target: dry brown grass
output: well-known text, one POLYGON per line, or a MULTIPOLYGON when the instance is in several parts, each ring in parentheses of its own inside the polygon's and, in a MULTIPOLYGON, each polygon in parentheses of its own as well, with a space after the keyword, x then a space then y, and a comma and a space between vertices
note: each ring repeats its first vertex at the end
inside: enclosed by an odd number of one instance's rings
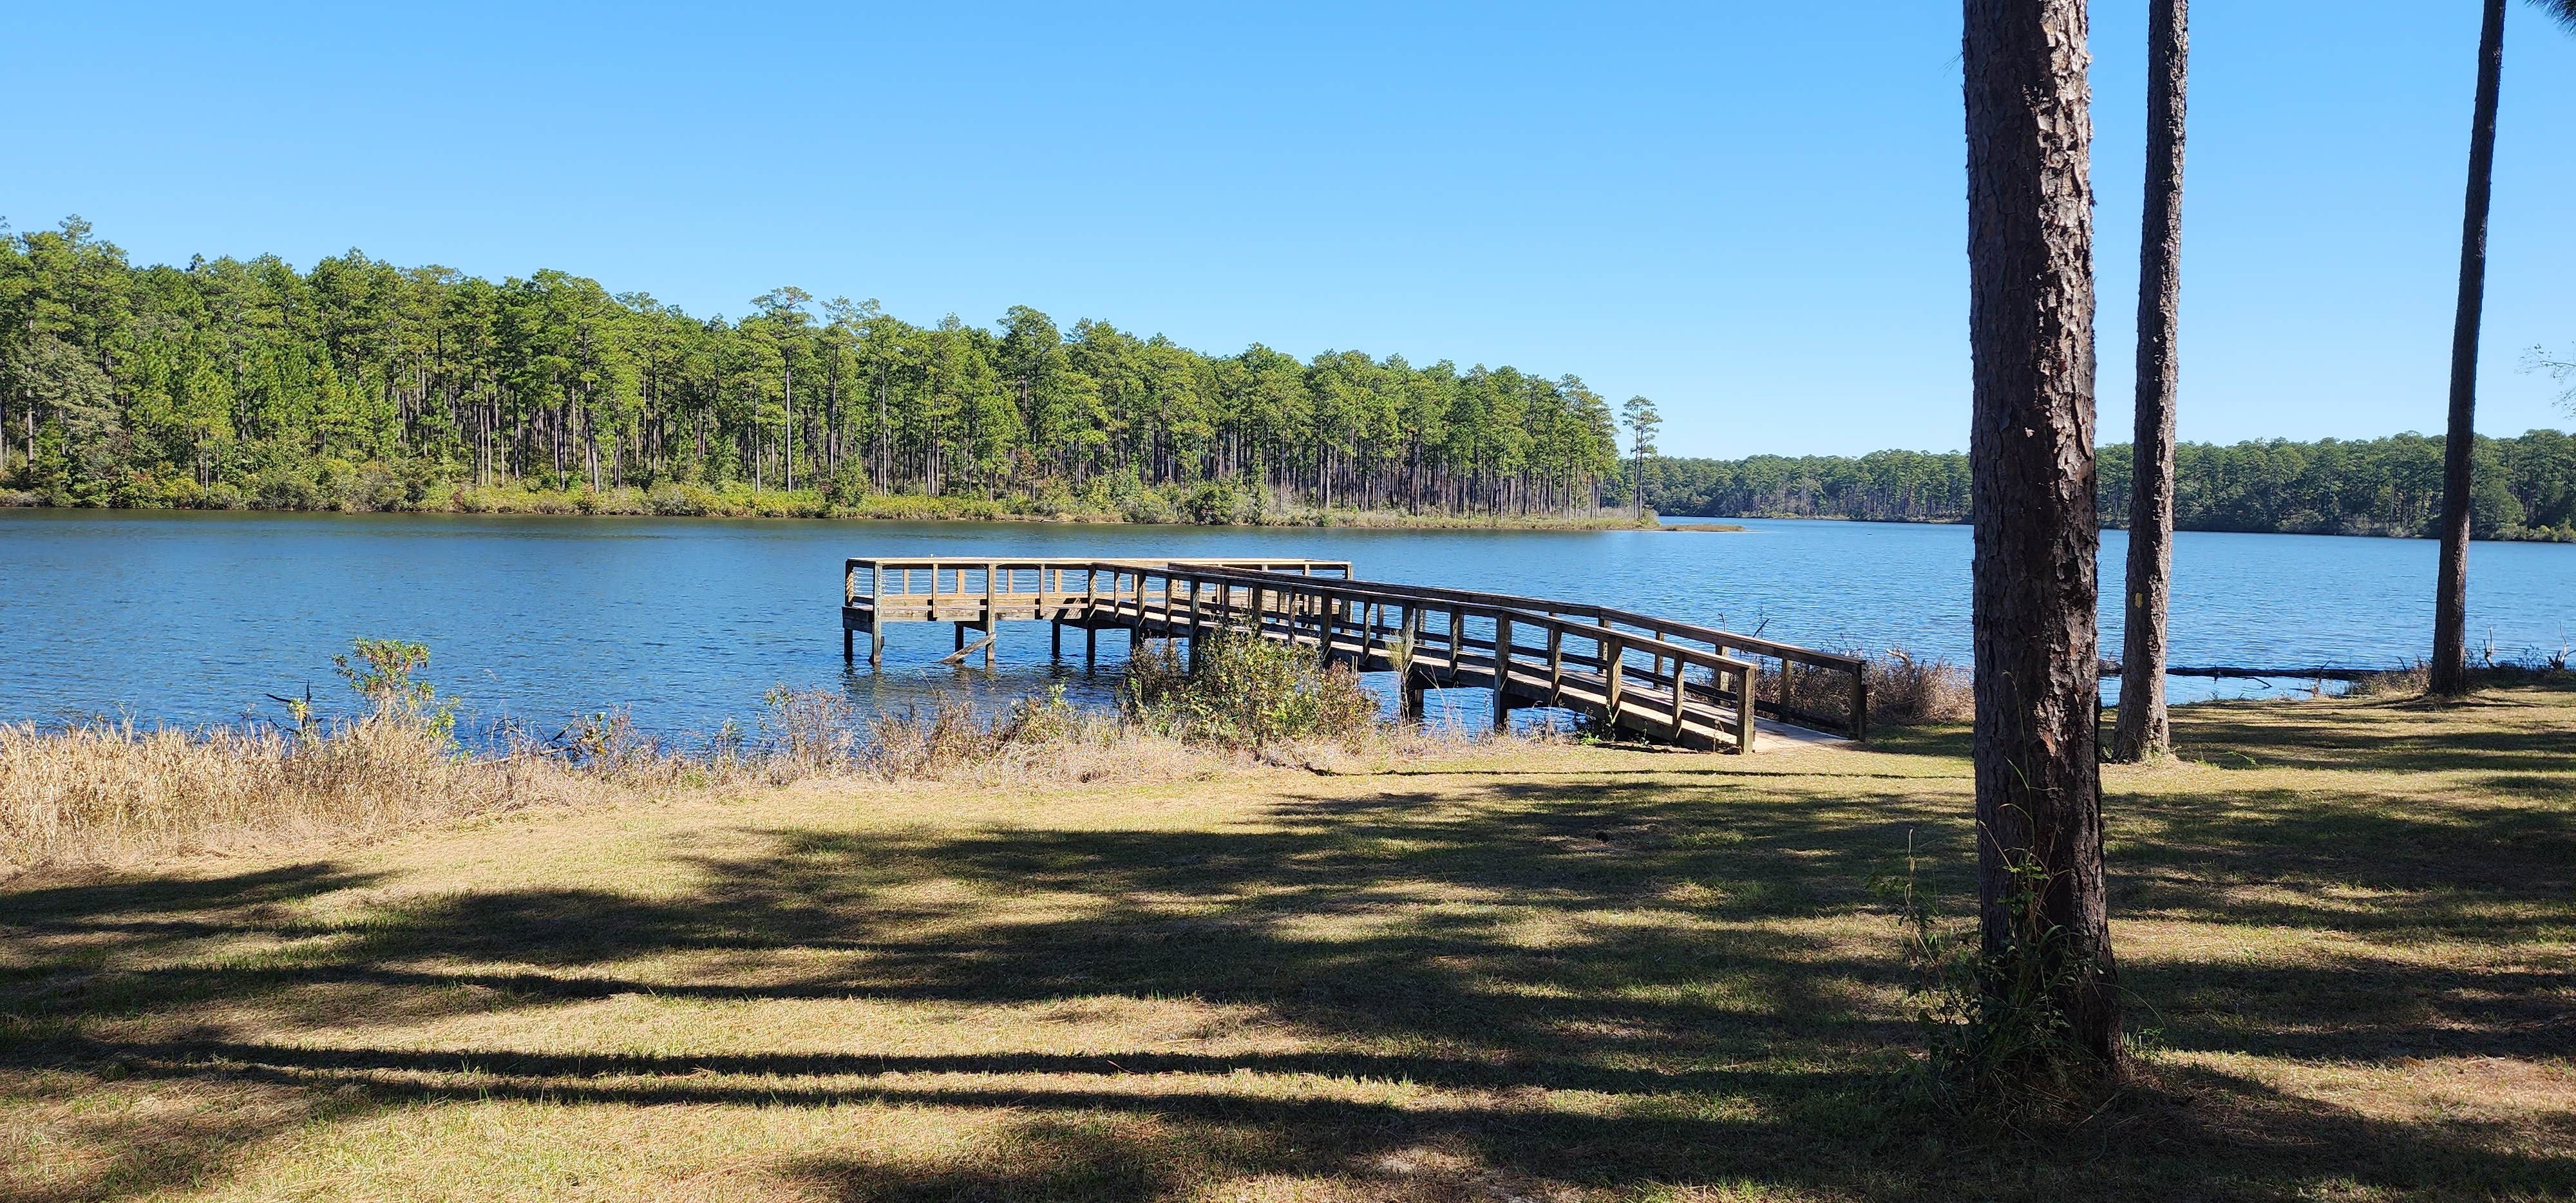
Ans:
POLYGON ((374 840, 406 829, 543 807, 608 805, 821 781, 972 782, 993 787, 1205 779, 1248 761, 1352 772, 1400 760, 1452 757, 1470 749, 1539 746, 1555 738, 1544 731, 1495 741, 1454 730, 1370 727, 1323 739, 1246 749, 1184 741, 1129 716, 1078 709, 1057 696, 1031 699, 989 718, 958 696, 889 714, 865 711, 834 690, 779 690, 770 694, 758 741, 679 750, 637 733, 621 714, 576 720, 554 741, 504 734, 499 752, 469 755, 410 711, 392 709, 352 723, 318 724, 304 735, 272 727, 172 729, 99 722, 60 730, 0 724, 0 874, 46 867, 130 864, 200 851, 240 854, 320 843, 374 840))
POLYGON ((1885 656, 1874 659, 1870 665, 1872 723, 1881 726, 1910 726, 1967 721, 1973 714, 1974 700, 1970 671, 1943 658, 1919 659, 1901 649, 1891 649, 1885 656))
POLYGON ((140 729, 129 723, 98 723, 44 732, 28 725, 0 725, 0 867, 126 862, 190 851, 230 851, 321 838, 368 838, 428 821, 595 798, 618 783, 606 775, 582 773, 553 757, 518 754, 481 759, 460 758, 451 743, 414 722, 375 716, 304 737, 274 729, 140 729))
MULTIPOLYGON (((1875 657, 1865 657, 1870 685, 1869 718, 1873 728, 1900 727, 1967 721, 1974 708, 1969 670, 1943 658, 1920 659, 1900 647, 1875 657)), ((1761 698, 1840 723, 1850 710, 1849 679, 1841 674, 1804 669, 1784 674, 1776 665, 1759 676, 1761 698)))

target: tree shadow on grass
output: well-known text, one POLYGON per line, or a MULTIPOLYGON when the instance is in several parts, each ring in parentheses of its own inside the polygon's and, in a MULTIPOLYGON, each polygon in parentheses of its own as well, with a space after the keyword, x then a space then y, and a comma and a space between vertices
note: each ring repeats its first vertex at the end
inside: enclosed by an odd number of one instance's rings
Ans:
MULTIPOLYGON (((1206 829, 768 829, 746 854, 674 850, 696 873, 686 892, 646 898, 588 885, 488 890, 370 903, 358 919, 314 920, 309 902, 379 878, 327 862, 226 878, 98 883, 5 895, 14 965, 0 980, 0 1081, 137 1080, 375 1107, 410 1101, 790 1107, 883 1103, 938 1109, 989 1137, 942 1160, 861 1149, 800 1152, 783 1173, 808 1192, 848 1199, 1172 1198, 1242 1179, 1327 1177, 1372 1198, 1454 1198, 1563 1185, 1641 1192, 1661 1183, 1742 1181, 1813 1193, 1898 1199, 2094 1192, 2293 1199, 2348 1182, 2387 1190, 2576 1190, 2576 1163, 2478 1120, 2377 1118, 2212 1069, 2157 1069, 2073 1160, 1982 1144, 1895 1101, 1883 1059, 1912 1045, 1891 944, 1818 934, 1872 907, 1868 878, 1897 866, 1910 832, 1934 859, 1922 884, 1964 915, 1971 870, 1957 791, 1850 774, 1799 784, 1683 769, 1648 777, 1500 778, 1464 794, 1388 781, 1376 794, 1287 797, 1255 824, 1206 829), (631 993, 742 1004, 841 998, 944 1006, 1182 999, 1251 1009, 1298 1037, 1295 1051, 875 1052, 747 1048, 712 1054, 301 1044, 290 1033, 308 1015, 502 1015, 631 993), (1442 1093, 1416 1106, 1334 1097, 1315 1083, 1405 1083, 1442 1093), (186 1028, 205 1005, 278 1018, 281 1030, 186 1028), (255 957, 218 955, 239 938, 276 944, 255 957)), ((2435 940, 2542 949, 2569 925, 2571 844, 2562 818, 2335 799, 2269 786, 2137 801, 2114 817, 2116 916, 2338 934, 2378 959, 2201 957, 2141 962, 2130 981, 2167 1008, 2167 1039, 2178 1048, 2360 1065, 2443 1052, 2524 1059, 2568 1056, 2568 976, 2558 962, 2467 964, 2399 953, 2435 940)), ((191 1149, 67 1187, 56 1198, 107 1198, 222 1173, 270 1132, 212 1115, 169 1132, 98 1131, 101 1143, 191 1149)))

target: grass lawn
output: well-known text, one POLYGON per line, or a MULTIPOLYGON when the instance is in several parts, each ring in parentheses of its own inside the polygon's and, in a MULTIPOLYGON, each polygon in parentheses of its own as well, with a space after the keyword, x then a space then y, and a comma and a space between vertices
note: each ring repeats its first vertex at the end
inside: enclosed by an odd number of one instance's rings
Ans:
POLYGON ((2520 687, 2453 709, 2378 700, 2225 705, 2178 712, 2185 763, 2106 771, 2117 955, 2163 1046, 2109 1112, 2041 1143, 1992 1136, 1904 1105, 1891 1082, 1916 1043, 1890 918, 1866 883, 1901 866, 1910 834, 1951 913, 1968 912, 1973 875, 1964 733, 1896 732, 1872 749, 1739 758, 1573 747, 1346 778, 1278 768, 1141 789, 830 786, 515 818, 294 858, 193 860, 109 876, 28 876, 0 886, 0 1198, 1344 1199, 2565 1198, 2576 1195, 2576 691, 2520 687))

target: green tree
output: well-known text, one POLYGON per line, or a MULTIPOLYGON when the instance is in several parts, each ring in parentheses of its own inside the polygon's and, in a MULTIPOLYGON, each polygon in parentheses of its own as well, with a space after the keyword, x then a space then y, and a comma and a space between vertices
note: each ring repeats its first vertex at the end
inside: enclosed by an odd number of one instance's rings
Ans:
POLYGON ((1648 457, 1658 454, 1655 440, 1661 424, 1661 415, 1653 401, 1641 395, 1630 397, 1622 406, 1622 419, 1630 433, 1633 468, 1631 486, 1637 516, 1642 519, 1646 506, 1645 468, 1648 457))
MULTIPOLYGON (((2466 692, 2467 548, 2476 522, 2474 492, 2476 363, 2482 315, 2483 290, 2506 5, 2504 0, 2484 0, 2461 247, 2444 459, 2440 554, 2437 572, 2434 643, 2430 666, 2431 691, 2453 697, 2466 692)), ((2576 31, 2576 0, 2537 0, 2540 8, 2576 31)))
POLYGON ((2086 10, 2082 0, 1966 0, 1963 56, 1967 143, 1972 374, 1971 467, 1977 497, 1972 581, 1975 711, 1974 765, 1983 947, 1989 1000, 2011 1007, 2019 983, 2036 981, 2076 1068, 2115 1073, 2121 1050, 2120 1008, 2108 933, 2097 751, 2096 519, 2092 329, 2093 306, 2089 88, 2085 74, 2086 10))
POLYGON ((2188 34, 2187 0, 2149 0, 2146 192, 2142 209, 2133 462, 2124 602, 2123 671, 2111 758, 2130 763, 2164 755, 2172 743, 2164 685, 2173 540, 2181 208, 2185 137, 2188 34))

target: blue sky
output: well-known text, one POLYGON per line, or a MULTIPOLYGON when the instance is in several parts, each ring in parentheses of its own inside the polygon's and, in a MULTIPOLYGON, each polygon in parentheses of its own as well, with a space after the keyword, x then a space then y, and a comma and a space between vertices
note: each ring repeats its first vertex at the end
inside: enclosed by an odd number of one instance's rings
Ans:
MULTIPOLYGON (((403 264, 434 262, 496 277, 556 266, 705 312, 737 313, 773 285, 880 299, 899 316, 990 323, 1015 302, 1230 352, 1256 339, 1301 355, 1337 347, 1578 375, 1615 400, 1641 391, 1663 403, 1668 453, 1728 455, 1964 446, 1967 379, 1957 7, 1905 0, 1831 5, 1012 6, 325 6, 215 15, 202 6, 52 5, 17 11, 0 109, 11 114, 0 213, 21 230, 82 213, 141 262, 274 251, 301 265, 351 247, 403 264)), ((2196 9, 2185 243, 2182 430, 2187 439, 2362 437, 2441 426, 2477 17, 2474 0, 2204 0, 2196 9)), ((2516 0, 2508 33, 2479 426, 2492 434, 2570 424, 2546 379, 2519 370, 2526 347, 2576 343, 2576 40, 2516 0)), ((2144 3, 2094 6, 2102 429, 2123 438, 2129 421, 2144 3)))

